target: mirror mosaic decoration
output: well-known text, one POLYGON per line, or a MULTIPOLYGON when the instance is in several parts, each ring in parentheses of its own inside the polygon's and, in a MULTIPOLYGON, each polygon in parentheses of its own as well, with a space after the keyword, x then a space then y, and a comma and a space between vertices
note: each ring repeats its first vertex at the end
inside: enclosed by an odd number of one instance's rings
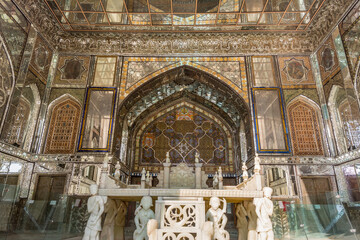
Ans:
POLYGON ((159 30, 165 30, 174 27, 180 30, 184 30, 184 27, 191 26, 196 30, 205 31, 218 28, 223 29, 232 29, 241 30, 256 29, 287 30, 298 31, 305 30, 323 5, 324 0, 274 0, 270 1, 254 0, 211 0, 207 1, 201 0, 179 1, 181 0, 148 0, 144 1, 130 0, 97 0, 83 1, 45 0, 48 6, 57 20, 62 26, 64 30, 70 31, 81 30, 104 30, 108 29, 119 30, 148 30, 151 28, 155 28, 159 30))
POLYGON ((31 69, 46 82, 48 76, 52 55, 52 51, 47 45, 41 37, 38 37, 36 40, 32 57, 30 64, 31 69))
POLYGON ((89 88, 88 90, 85 108, 83 116, 82 127, 79 145, 79 151, 108 151, 110 146, 110 141, 113 122, 113 118, 115 107, 116 88, 89 88))
POLYGON ((0 117, 1 115, 0 120, 1 120, 5 110, 7 101, 12 89, 13 81, 13 74, 12 74, 10 62, 6 53, 4 46, 1 43, 0 48, 0 117))
POLYGON ((320 72, 323 82, 327 81, 329 77, 331 77, 335 75, 339 68, 339 62, 334 43, 331 37, 321 46, 317 53, 318 63, 319 61, 320 72))
POLYGON ((342 22, 341 26, 342 34, 342 38, 347 57, 348 63, 353 77, 355 74, 356 68, 360 58, 360 44, 359 40, 360 30, 360 3, 357 4, 349 13, 342 22))
POLYGON ((11 56, 15 74, 16 76, 19 69, 22 56, 26 42, 27 36, 27 32, 23 27, 27 26, 27 22, 23 15, 18 11, 16 7, 12 2, 8 1, 0 0, 0 26, 1 32, 3 36, 11 56))

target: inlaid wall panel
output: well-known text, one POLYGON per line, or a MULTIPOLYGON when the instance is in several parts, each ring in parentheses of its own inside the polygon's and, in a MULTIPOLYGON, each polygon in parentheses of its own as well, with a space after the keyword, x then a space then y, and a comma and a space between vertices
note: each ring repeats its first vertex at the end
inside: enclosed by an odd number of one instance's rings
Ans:
POLYGON ((34 49, 30 63, 30 65, 34 72, 36 72, 38 76, 39 77, 44 81, 46 82, 47 76, 49 71, 52 55, 52 51, 47 45, 42 38, 38 36, 35 44, 34 49))
POLYGON ((286 86, 293 85, 308 85, 315 84, 315 81, 313 79, 309 57, 305 56, 299 56, 295 57, 278 57, 282 85, 286 86))
POLYGON ((25 99, 25 98, 21 97, 18 103, 18 104, 15 115, 13 115, 11 128, 10 128, 8 133, 6 137, 4 140, 11 144, 15 143, 19 145, 22 145, 24 138, 24 136, 28 121, 30 112, 30 102, 25 99))
POLYGON ((7 55, 4 47, 1 43, 0 48, 0 99, 0 121, 2 120, 9 96, 13 83, 13 77, 11 69, 10 60, 7 55))
POLYGON ((334 71, 338 69, 339 65, 338 56, 337 58, 336 50, 334 45, 333 40, 330 36, 329 38, 321 47, 318 51, 317 54, 318 61, 320 69, 321 76, 323 81, 324 81, 329 77, 333 76, 334 72, 334 71))
POLYGON ((46 144, 45 153, 65 153, 63 154, 73 153, 75 148, 77 134, 79 129, 80 113, 81 111, 80 104, 73 100, 68 98, 55 105, 52 110, 50 123, 48 133, 46 144))
POLYGON ((323 150, 321 134, 320 125, 316 110, 309 104, 302 100, 296 100, 288 106, 288 110, 292 142, 294 155, 323 155, 323 150))
POLYGON ((58 62, 57 69, 54 81, 54 84, 60 86, 64 85, 67 86, 69 85, 86 86, 88 74, 90 62, 90 56, 60 56, 58 62))

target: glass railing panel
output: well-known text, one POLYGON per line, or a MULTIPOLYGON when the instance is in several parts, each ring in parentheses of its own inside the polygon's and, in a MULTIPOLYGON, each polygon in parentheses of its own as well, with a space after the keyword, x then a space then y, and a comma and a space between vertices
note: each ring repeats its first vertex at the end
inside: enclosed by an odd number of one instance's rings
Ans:
POLYGON ((303 233, 304 233, 306 239, 356 239, 356 237, 352 230, 352 226, 347 217, 345 209, 342 204, 324 205, 326 204, 289 204, 287 208, 291 214, 296 215, 300 223, 299 227, 304 229, 303 233))

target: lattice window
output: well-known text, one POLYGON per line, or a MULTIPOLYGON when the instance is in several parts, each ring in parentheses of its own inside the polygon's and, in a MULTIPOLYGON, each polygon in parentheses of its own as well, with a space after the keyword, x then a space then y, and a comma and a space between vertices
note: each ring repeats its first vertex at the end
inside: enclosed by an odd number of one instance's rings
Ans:
POLYGON ((313 107, 301 101, 298 101, 289 107, 289 115, 290 119, 291 133, 292 141, 294 149, 294 154, 299 155, 323 155, 323 150, 320 129, 319 123, 316 111, 313 107))
POLYGON ((9 131, 8 137, 7 138, 7 142, 12 143, 10 144, 16 143, 19 145, 21 145, 23 141, 25 132, 27 125, 28 120, 30 111, 30 106, 29 102, 28 102, 22 98, 20 98, 16 111, 15 115, 13 115, 12 120, 12 125, 9 131))
POLYGON ((78 131, 80 116, 80 105, 74 101, 70 99, 68 99, 56 105, 53 109, 50 123, 45 152, 48 153, 74 153, 76 135, 78 131))
POLYGON ((360 145, 360 126, 359 122, 360 116, 359 111, 357 108, 356 103, 351 104, 350 105, 348 100, 345 100, 344 102, 340 104, 339 109, 340 117, 342 121, 342 129, 343 129, 347 144, 348 147, 359 147, 360 145))

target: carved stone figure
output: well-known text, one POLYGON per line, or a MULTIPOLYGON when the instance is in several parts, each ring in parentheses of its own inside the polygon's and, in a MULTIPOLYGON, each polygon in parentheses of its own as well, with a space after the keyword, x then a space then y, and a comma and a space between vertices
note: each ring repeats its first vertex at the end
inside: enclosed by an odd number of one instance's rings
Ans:
POLYGON ((248 179, 248 176, 247 167, 245 162, 243 162, 242 171, 243 171, 242 174, 243 180, 245 183, 248 179))
POLYGON ((218 173, 216 172, 213 177, 213 187, 214 189, 218 189, 219 185, 218 173))
POLYGON ((150 219, 147 224, 147 235, 149 240, 157 240, 157 231, 156 231, 158 227, 158 223, 157 220, 153 219, 150 219))
POLYGON ((97 195, 98 191, 98 186, 96 185, 90 185, 90 192, 92 195, 88 200, 87 209, 90 214, 85 230, 83 238, 83 240, 99 240, 100 238, 101 226, 101 218, 102 214, 104 211, 104 206, 108 198, 100 196, 97 195))
POLYGON ((124 240, 125 238, 124 233, 124 229, 126 220, 125 217, 127 213, 127 206, 124 202, 120 201, 119 202, 117 210, 117 214, 115 220, 115 224, 114 235, 115 235, 114 239, 117 240, 124 240))
POLYGON ((195 163, 199 163, 200 161, 200 156, 198 152, 199 151, 196 151, 195 156, 195 163))
POLYGON ((257 219, 256 208, 253 202, 245 201, 244 202, 244 207, 245 207, 247 211, 248 221, 248 235, 247 239, 250 240, 257 240, 257 234, 256 229, 257 219))
POLYGON ((124 233, 123 229, 125 225, 125 216, 127 211, 127 207, 124 202, 120 201, 116 201, 112 199, 111 199, 106 202, 104 213, 106 213, 106 216, 104 222, 103 229, 101 233, 101 239, 106 240, 123 240, 124 238, 124 233))
POLYGON ((150 209, 153 205, 151 196, 145 196, 141 199, 140 206, 136 209, 135 214, 135 216, 134 221, 136 226, 136 230, 134 231, 133 238, 135 240, 148 240, 147 231, 147 225, 149 220, 155 218, 155 216, 154 211, 150 209))
POLYGON ((104 222, 103 228, 101 234, 101 239, 104 240, 114 240, 114 219, 117 213, 117 209, 116 202, 112 199, 108 199, 107 203, 105 204, 104 213, 106 213, 106 216, 104 222))
POLYGON ((237 204, 235 212, 236 214, 237 219, 236 226, 238 230, 238 240, 247 240, 248 230, 247 212, 246 211, 243 204, 241 203, 239 204, 237 204))
POLYGON ((219 167, 218 172, 219 186, 218 188, 221 189, 223 189, 223 176, 221 167, 219 167))
POLYGON ((230 238, 229 234, 225 229, 226 224, 227 222, 227 218, 225 214, 226 212, 226 200, 224 199, 222 200, 223 204, 223 208, 222 209, 220 208, 221 202, 221 200, 217 197, 211 197, 210 200, 210 204, 211 208, 207 211, 205 218, 206 221, 210 221, 213 222, 214 235, 214 239, 221 240, 229 240, 230 238))
POLYGON ((202 240, 212 240, 212 238, 214 234, 214 227, 213 222, 209 221, 208 221, 204 223, 202 229, 202 240))
POLYGON ((116 168, 114 175, 115 179, 120 180, 120 175, 121 175, 120 171, 121 167, 120 162, 118 161, 115 166, 115 170, 116 168))
POLYGON ((165 161, 166 163, 170 163, 170 155, 169 151, 166 153, 166 157, 165 161))
POLYGON ((254 199, 254 203, 256 207, 256 213, 258 218, 257 221, 257 226, 256 230, 258 234, 258 239, 263 240, 274 240, 274 235, 272 227, 272 223, 270 217, 272 216, 273 212, 273 202, 271 201, 272 189, 268 187, 264 187, 263 190, 264 194, 264 198, 256 198, 254 199))

